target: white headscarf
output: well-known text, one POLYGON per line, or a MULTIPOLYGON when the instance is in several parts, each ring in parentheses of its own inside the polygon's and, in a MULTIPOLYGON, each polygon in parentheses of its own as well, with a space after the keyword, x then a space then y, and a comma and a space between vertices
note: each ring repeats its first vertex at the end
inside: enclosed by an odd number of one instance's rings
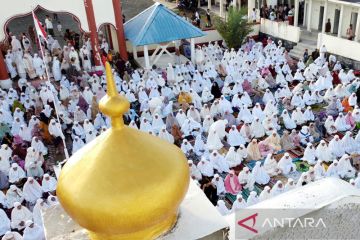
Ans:
POLYGON ((0 209, 0 235, 4 235, 7 232, 11 230, 10 221, 10 220, 7 216, 4 210, 2 209, 0 209))
POLYGON ((23 192, 25 200, 31 203, 35 204, 37 200, 38 199, 42 197, 42 195, 43 191, 39 183, 31 177, 29 177, 24 185, 23 190, 23 192))
POLYGON ((263 190, 260 194, 259 197, 259 201, 263 201, 268 199, 272 197, 271 192, 271 188, 269 186, 265 186, 263 190))
POLYGON ((349 155, 345 154, 340 158, 339 163, 337 169, 337 171, 341 177, 349 178, 353 178, 355 175, 355 169, 351 164, 349 155))
POLYGON ((28 220, 25 225, 26 225, 23 236, 24 240, 45 240, 45 235, 42 227, 41 227, 36 224, 32 222, 34 221, 28 220))
POLYGON ((227 136, 227 142, 228 142, 230 146, 240 146, 241 144, 245 144, 246 142, 244 138, 237 129, 235 125, 233 125, 229 131, 228 135, 227 136))
POLYGON ((288 153, 285 153, 283 157, 282 157, 278 163, 278 168, 280 168, 283 174, 288 174, 292 171, 295 171, 296 169, 296 167, 294 163, 292 163, 292 159, 288 153))
POLYGON ((242 198, 241 192, 237 195, 236 199, 233 204, 232 208, 232 212, 236 212, 234 211, 241 209, 248 207, 247 206, 246 200, 242 198))
POLYGON ((304 154, 302 160, 307 161, 310 165, 314 165, 316 163, 315 159, 316 161, 316 150, 313 146, 312 143, 308 143, 306 148, 304 152, 304 154))
POLYGON ((222 172, 228 172, 230 171, 229 166, 224 157, 215 150, 213 150, 209 158, 210 158, 210 161, 216 170, 221 173, 222 172))
POLYGON ((258 203, 259 201, 258 196, 257 198, 257 193, 255 191, 251 191, 249 196, 247 200, 247 206, 250 206, 258 203))
POLYGON ((38 137, 33 137, 31 143, 31 147, 33 147, 37 152, 41 152, 43 156, 44 155, 47 155, 48 151, 48 150, 43 143, 38 137))
POLYGON ((202 174, 203 175, 207 177, 212 177, 214 174, 214 168, 211 162, 206 160, 205 158, 201 158, 200 162, 198 163, 197 167, 200 171, 202 174))
POLYGON ((197 179, 195 180, 200 180, 202 179, 202 175, 200 171, 193 162, 192 160, 188 160, 188 164, 190 172, 190 175, 191 177, 197 179))
POLYGON ((56 190, 57 184, 57 180, 53 177, 48 174, 44 174, 43 177, 41 186, 44 193, 45 192, 51 192, 56 190))
POLYGON ((294 183, 294 180, 292 178, 288 178, 288 180, 285 186, 284 191, 288 191, 295 188, 296 187, 294 183))
POLYGON ((34 223, 35 223, 39 226, 43 226, 43 222, 42 211, 44 211, 48 207, 44 201, 43 199, 38 199, 33 209, 33 215, 34 223))
POLYGON ((61 137, 63 139, 65 138, 63 134, 61 129, 61 125, 54 119, 53 118, 50 122, 48 129, 50 134, 55 137, 61 137))
POLYGON ((271 194, 273 197, 278 195, 282 193, 283 193, 284 189, 283 185, 281 181, 277 181, 275 185, 273 187, 271 191, 271 194))
POLYGON ((10 185, 10 187, 8 191, 6 193, 6 207, 9 209, 13 208, 15 203, 18 202, 23 202, 24 198, 23 196, 23 192, 17 187, 14 185, 10 185))
POLYGON ((23 206, 18 202, 15 202, 14 204, 14 208, 12 209, 11 216, 11 228, 21 230, 25 228, 25 226, 20 226, 20 222, 25 222, 29 220, 32 220, 32 214, 27 207, 23 206))
POLYGON ((174 142, 174 137, 166 130, 166 126, 164 125, 161 129, 158 135, 158 137, 159 137, 164 140, 168 141, 168 142, 173 144, 174 142))
POLYGON ((333 156, 338 157, 342 157, 345 153, 345 149, 341 147, 338 147, 341 145, 341 141, 338 135, 335 135, 333 139, 329 142, 328 149, 332 154, 333 156))
POLYGON ((265 170, 264 166, 262 166, 260 161, 257 161, 254 168, 253 167, 252 173, 254 177, 256 182, 259 184, 263 185, 267 184, 270 180, 270 177, 265 170))
POLYGON ((17 163, 13 163, 9 171, 9 182, 11 183, 15 183, 26 177, 26 175, 24 171, 17 163))
POLYGON ((186 139, 184 139, 181 145, 181 150, 186 154, 187 154, 191 151, 193 151, 193 148, 189 141, 186 139))
POLYGON ((1 240, 23 240, 23 237, 17 232, 12 232, 8 231, 2 238, 1 240))
POLYGON ((219 200, 217 203, 217 207, 216 205, 217 210, 221 213, 220 214, 224 216, 230 214, 231 211, 227 208, 224 201, 223 200, 219 200))
POLYGON ((221 177, 217 174, 215 174, 214 177, 211 182, 215 186, 217 190, 217 194, 218 196, 225 193, 226 192, 223 178, 221 177))

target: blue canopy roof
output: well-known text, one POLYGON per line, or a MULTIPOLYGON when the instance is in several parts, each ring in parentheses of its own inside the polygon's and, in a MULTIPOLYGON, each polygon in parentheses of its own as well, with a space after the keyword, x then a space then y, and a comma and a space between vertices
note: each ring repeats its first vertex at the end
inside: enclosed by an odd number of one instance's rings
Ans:
POLYGON ((156 2, 155 4, 128 21, 124 24, 126 38, 135 46, 141 46, 172 41, 176 40, 194 38, 204 36, 204 32, 170 10, 163 5, 156 2))

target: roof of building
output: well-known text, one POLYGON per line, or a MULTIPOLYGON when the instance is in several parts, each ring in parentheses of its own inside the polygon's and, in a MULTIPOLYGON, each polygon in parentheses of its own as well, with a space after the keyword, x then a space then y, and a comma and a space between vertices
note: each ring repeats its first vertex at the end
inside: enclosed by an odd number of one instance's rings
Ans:
POLYGON ((360 3, 360 0, 340 0, 340 1, 354 3, 360 3))
POLYGON ((140 46, 166 42, 183 39, 186 39, 200 37, 206 35, 200 29, 194 26, 161 4, 155 3, 154 5, 148 8, 130 20, 125 23, 125 37, 135 46, 140 46))

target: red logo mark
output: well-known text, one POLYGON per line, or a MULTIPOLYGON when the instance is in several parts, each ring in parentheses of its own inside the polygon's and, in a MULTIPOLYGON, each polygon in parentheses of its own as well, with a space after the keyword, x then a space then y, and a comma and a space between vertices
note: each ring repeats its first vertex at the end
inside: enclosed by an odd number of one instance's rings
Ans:
POLYGON ((254 214, 250 216, 239 221, 238 220, 238 225, 239 225, 244 228, 246 228, 246 229, 255 233, 259 233, 258 232, 257 230, 253 228, 255 226, 256 222, 256 218, 258 215, 258 213, 254 214), (244 223, 250 220, 252 219, 252 226, 246 225, 244 223))

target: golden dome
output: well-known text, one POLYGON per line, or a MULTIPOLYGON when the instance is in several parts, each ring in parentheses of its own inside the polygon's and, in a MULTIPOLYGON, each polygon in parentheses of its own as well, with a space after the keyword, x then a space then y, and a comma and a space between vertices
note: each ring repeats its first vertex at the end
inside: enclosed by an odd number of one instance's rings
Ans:
POLYGON ((129 102, 117 92, 111 71, 110 65, 106 62, 107 89, 107 95, 101 99, 99 106, 102 112, 111 117, 112 127, 78 151, 71 157, 62 170, 58 181, 57 194, 61 203, 65 210, 79 225, 88 230, 92 240, 149 239, 153 239, 171 229, 176 221, 179 206, 187 191, 189 183, 189 171, 186 158, 180 149, 165 141, 146 133, 131 128, 123 124, 123 114, 129 110, 129 102))

